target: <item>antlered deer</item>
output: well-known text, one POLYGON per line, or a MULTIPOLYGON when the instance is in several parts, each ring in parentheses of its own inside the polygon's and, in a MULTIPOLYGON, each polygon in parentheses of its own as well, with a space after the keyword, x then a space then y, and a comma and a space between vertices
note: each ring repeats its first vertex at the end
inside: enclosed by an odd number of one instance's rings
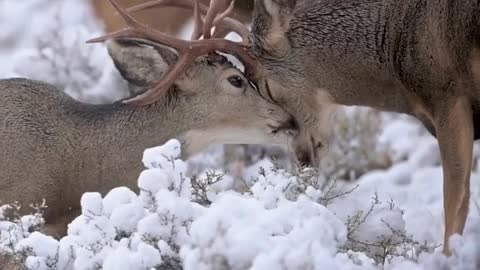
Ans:
MULTIPOLYGON (((176 78, 166 94, 149 106, 135 107, 119 102, 108 105, 87 105, 74 100, 51 85, 42 82, 23 79, 10 79, 0 80, 0 154, 0 203, 19 202, 27 213, 29 203, 39 203, 45 198, 48 206, 44 216, 47 223, 46 232, 63 235, 68 222, 78 213, 80 198, 85 191, 97 191, 104 194, 116 186, 126 186, 136 190, 136 180, 143 167, 141 161, 144 149, 162 144, 171 138, 177 138, 182 142, 185 156, 193 154, 214 143, 284 144, 289 137, 286 131, 296 128, 292 116, 278 106, 262 98, 240 71, 219 54, 212 53, 207 56, 196 59, 189 67, 187 72, 176 78)), ((133 87, 147 89, 161 78, 169 66, 179 61, 177 55, 153 40, 143 37, 133 37, 110 41, 108 45, 109 52, 118 70, 133 87)))
POLYGON ((450 254, 448 242, 450 236, 456 233, 462 234, 468 213, 470 176, 472 158, 473 140, 480 138, 480 3, 476 0, 441 0, 437 1, 419 0, 354 0, 350 1, 328 0, 314 1, 276 0, 256 0, 249 53, 259 61, 258 82, 260 87, 270 89, 270 95, 274 100, 283 101, 285 108, 297 118, 306 133, 312 136, 300 136, 306 143, 305 138, 311 138, 310 150, 322 145, 318 127, 325 123, 310 121, 310 116, 318 119, 319 108, 326 107, 332 104, 369 106, 380 110, 404 113, 416 116, 439 141, 444 175, 444 203, 445 217, 444 254, 450 254))
MULTIPOLYGON (((409 114, 418 118, 432 134, 438 138, 441 153, 444 175, 444 202, 445 218, 444 253, 449 254, 448 240, 450 236, 456 233, 462 234, 467 217, 469 200, 469 183, 472 159, 473 140, 480 138, 480 2, 476 0, 402 0, 255 0, 253 23, 248 45, 244 47, 248 55, 241 54, 238 49, 232 50, 248 68, 250 77, 257 85, 265 97, 280 104, 296 117, 301 129, 295 144, 297 156, 306 163, 314 163, 324 143, 328 116, 331 107, 337 105, 354 105, 367 106, 382 110, 409 114)), ((166 88, 164 84, 131 101, 137 104, 148 104, 166 88)), ((151 7, 168 1, 157 0, 143 5, 151 7)), ((212 5, 226 5, 227 0, 211 0, 212 5)))

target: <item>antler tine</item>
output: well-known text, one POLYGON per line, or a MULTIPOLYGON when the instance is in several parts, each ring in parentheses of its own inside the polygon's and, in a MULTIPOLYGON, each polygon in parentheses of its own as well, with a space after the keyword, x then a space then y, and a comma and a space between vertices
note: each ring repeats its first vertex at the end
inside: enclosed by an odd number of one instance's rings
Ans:
MULTIPOLYGON (((199 39, 201 35, 201 27, 203 27, 203 35, 205 40, 211 37, 211 29, 233 12, 235 1, 233 0, 229 6, 224 12, 217 16, 215 9, 220 5, 216 5, 215 3, 211 4, 210 8, 208 9, 206 17, 205 22, 201 19, 201 15, 199 9, 199 4, 198 0, 194 0, 194 10, 195 24, 194 31, 192 35, 192 39, 199 39), (212 22, 210 17, 214 17, 212 16, 216 16, 212 22)), ((217 0, 210 0, 215 1, 217 0)))
POLYGON ((184 73, 188 68, 188 64, 192 62, 188 60, 190 60, 194 56, 189 54, 181 55, 174 67, 168 71, 166 75, 161 79, 157 85, 151 89, 142 94, 128 100, 124 101, 124 103, 129 104, 134 104, 140 106, 144 106, 149 105, 153 103, 160 97, 164 94, 166 89, 168 89, 175 83, 176 79, 184 73))
POLYGON ((200 11, 199 8, 199 4, 198 0, 194 0, 194 29, 192 33, 191 38, 192 40, 196 40, 200 38, 202 35, 202 30, 204 26, 204 23, 201 17, 200 11))
POLYGON ((230 20, 230 18, 225 18, 224 21, 229 21, 229 25, 223 24, 216 26, 215 30, 212 36, 214 38, 224 38, 231 32, 237 33, 240 36, 242 40, 241 44, 245 46, 248 45, 248 41, 250 33, 249 29, 244 25, 241 23, 235 20, 230 20))
POLYGON ((109 0, 109 1, 114 7, 124 20, 127 24, 129 26, 133 27, 137 27, 141 26, 141 23, 140 23, 127 12, 127 10, 119 5, 115 0, 109 0))
MULTIPOLYGON (((151 28, 137 21, 128 13, 128 9, 123 8, 116 3, 116 0, 109 0, 127 22, 128 28, 97 38, 93 39, 87 42, 98 42, 113 39, 132 38, 149 40, 172 48, 176 50, 179 56, 178 60, 174 65, 155 86, 143 94, 131 99, 125 101, 123 103, 139 105, 148 105, 153 103, 168 90, 183 73, 187 71, 192 64, 198 57, 218 51, 236 56, 244 65, 246 70, 256 70, 257 62, 248 54, 246 46, 240 44, 232 41, 221 38, 205 39, 188 41, 175 38, 151 28)), ((189 7, 194 9, 197 22, 197 31, 201 31, 201 23, 203 23, 200 17, 201 6, 199 5, 198 0, 194 0, 193 7, 191 1, 189 7)), ((229 18, 222 18, 222 16, 231 12, 229 7, 218 17, 217 21, 227 22, 229 18)), ((168 3, 172 4, 171 0, 155 1, 164 5, 168 3)), ((217 4, 217 11, 209 14, 217 14, 219 9, 217 4)), ((173 0, 186 3, 187 0, 173 0)), ((214 17, 212 22, 216 22, 214 17)))
POLYGON ((215 17, 213 24, 213 26, 217 25, 220 22, 225 18, 232 14, 235 6, 235 0, 231 0, 230 4, 227 8, 227 9, 220 14, 215 17))
MULTIPOLYGON (((128 28, 87 41, 87 43, 100 42, 112 39, 131 38, 140 38, 156 42, 170 47, 176 50, 180 56, 179 60, 172 69, 168 71, 164 78, 155 86, 154 91, 148 91, 143 99, 137 99, 137 101, 143 101, 147 98, 155 99, 162 95, 175 81, 188 67, 189 63, 195 60, 192 54, 193 50, 190 49, 190 42, 178 39, 155 30, 139 22, 132 17, 125 8, 121 7, 115 0, 109 0, 110 2, 124 19, 128 26, 128 28)), ((143 105, 148 104, 144 101, 143 105)), ((127 103, 131 103, 128 100, 127 103)))
POLYGON ((207 13, 205 17, 203 33, 204 35, 204 39, 208 39, 211 38, 211 30, 215 25, 215 18, 216 20, 218 14, 223 13, 229 10, 229 7, 225 7, 226 5, 226 0, 210 0, 210 5, 208 9, 207 13))
POLYGON ((165 76, 155 87, 140 95, 128 100, 123 103, 141 105, 148 105, 154 103, 164 92, 167 89, 174 84, 175 80, 180 76, 188 69, 190 64, 197 58, 201 56, 212 52, 216 50, 226 53, 230 53, 239 58, 240 61, 244 64, 246 72, 255 72, 258 64, 255 59, 250 56, 246 50, 246 47, 238 43, 224 39, 210 39, 206 40, 198 40, 190 41, 188 49, 180 57, 173 68, 169 70, 165 76))
POLYGON ((126 29, 121 30, 96 38, 85 41, 88 43, 95 43, 102 42, 113 39, 128 38, 141 38, 151 40, 173 48, 179 51, 183 51, 188 45, 186 41, 168 35, 151 28, 141 23, 132 17, 125 8, 121 7, 115 0, 109 0, 110 2, 119 13, 126 22, 128 26, 126 29))

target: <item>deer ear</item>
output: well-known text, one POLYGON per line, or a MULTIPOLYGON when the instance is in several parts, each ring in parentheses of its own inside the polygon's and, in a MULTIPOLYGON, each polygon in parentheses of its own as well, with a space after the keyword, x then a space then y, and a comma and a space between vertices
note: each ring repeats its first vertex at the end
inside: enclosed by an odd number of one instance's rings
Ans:
POLYGON ((177 59, 177 55, 167 48, 144 40, 129 39, 127 40, 121 40, 109 41, 107 44, 108 52, 121 76, 130 84, 132 94, 139 94, 159 81, 166 72, 170 65, 174 64, 177 59))
POLYGON ((294 10, 298 0, 255 0, 254 15, 254 20, 252 32, 255 36, 260 36, 265 47, 276 55, 284 55, 290 46, 286 33, 288 32, 290 26, 290 22, 293 17, 294 10))

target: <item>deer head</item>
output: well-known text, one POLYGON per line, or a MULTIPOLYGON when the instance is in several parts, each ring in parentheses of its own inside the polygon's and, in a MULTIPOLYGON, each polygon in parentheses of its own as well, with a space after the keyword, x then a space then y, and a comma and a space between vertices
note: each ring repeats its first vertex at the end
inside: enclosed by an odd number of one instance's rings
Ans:
POLYGON ((147 106, 159 100, 179 101, 178 96, 189 101, 185 103, 191 104, 190 112, 184 115, 197 115, 198 123, 184 136, 189 142, 187 152, 197 152, 202 145, 217 143, 283 144, 296 132, 297 126, 291 115, 275 103, 263 98, 241 71, 228 62, 226 58, 215 52, 219 50, 236 55, 250 68, 255 68, 256 62, 250 58, 244 45, 248 32, 242 24, 226 16, 233 11, 233 2, 227 6, 224 1, 212 1, 209 8, 189 0, 155 1, 155 6, 173 6, 195 10, 195 25, 191 41, 177 39, 145 26, 132 17, 129 12, 134 12, 149 7, 152 3, 148 2, 128 10, 119 6, 114 0, 109 0, 129 25, 126 29, 89 41, 93 42, 108 41, 109 52, 117 68, 125 79, 129 82, 133 93, 139 94, 124 102, 133 106, 147 106), (244 42, 237 43, 221 38, 232 30, 244 38, 244 42), (201 18, 200 13, 206 13, 205 19, 201 18), (215 25, 215 32, 211 31, 215 25), (203 36, 203 40, 198 39, 203 36))
MULTIPOLYGON (((239 69, 235 68, 225 57, 218 54, 212 54, 208 56, 198 58, 185 73, 178 77, 168 91, 162 95, 160 102, 164 102, 165 106, 174 109, 181 122, 192 123, 188 132, 182 135, 185 144, 184 151, 187 156, 202 150, 204 146, 216 143, 279 144, 286 144, 289 140, 289 135, 296 131, 296 124, 291 115, 277 105, 262 98, 258 92, 239 69), (198 120, 181 119, 181 115, 189 116, 193 115, 198 120)), ((139 39, 122 39, 107 42, 109 53, 122 77, 128 82, 133 95, 142 94, 156 84, 178 60, 178 56, 169 49, 159 44, 139 39)))
MULTIPOLYGON (((324 155, 332 135, 330 126, 333 113, 337 107, 333 105, 332 98, 323 91, 317 91, 313 97, 311 89, 317 89, 316 83, 308 80, 309 68, 317 66, 310 60, 315 58, 315 51, 309 51, 309 46, 298 42, 308 42, 312 33, 303 33, 303 37, 292 37, 290 30, 298 0, 255 0, 253 21, 249 45, 249 54, 257 61, 256 72, 249 74, 249 78, 256 84, 263 96, 280 105, 294 116, 299 125, 299 132, 297 136, 292 142, 295 153, 301 164, 308 165, 317 165, 322 155, 324 155)), ((307 19, 305 23, 309 23, 307 19)))

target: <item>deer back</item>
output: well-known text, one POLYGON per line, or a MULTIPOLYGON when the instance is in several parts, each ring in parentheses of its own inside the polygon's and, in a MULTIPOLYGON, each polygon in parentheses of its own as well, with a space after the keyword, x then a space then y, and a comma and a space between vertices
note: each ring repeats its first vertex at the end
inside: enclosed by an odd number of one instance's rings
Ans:
MULTIPOLYGON (((421 0, 396 1, 390 0, 350 1, 330 0, 316 1, 312 0, 296 1, 288 1, 256 0, 250 52, 258 58, 278 84, 311 89, 325 88, 334 99, 347 104, 382 106, 381 102, 392 103, 384 100, 375 101, 389 95, 396 97, 397 88, 418 88, 418 81, 436 86, 451 77, 451 71, 457 67, 465 69, 465 65, 479 39, 480 26, 479 19, 480 4, 475 0, 459 1, 444 0, 435 3, 421 0), (372 96, 372 100, 364 100, 366 96, 372 96)), ((405 104, 386 104, 397 110, 402 110, 405 104)))

